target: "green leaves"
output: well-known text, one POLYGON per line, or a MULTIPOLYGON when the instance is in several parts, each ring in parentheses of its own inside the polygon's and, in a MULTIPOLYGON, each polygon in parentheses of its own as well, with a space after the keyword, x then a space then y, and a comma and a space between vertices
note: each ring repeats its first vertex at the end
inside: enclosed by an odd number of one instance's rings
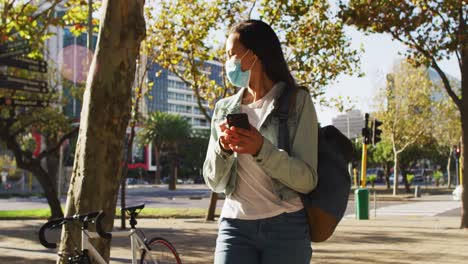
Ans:
POLYGON ((351 0, 347 5, 341 4, 341 16, 346 23, 354 25, 360 29, 365 31, 377 33, 387 33, 391 34, 393 38, 401 42, 407 46, 406 57, 410 60, 413 65, 428 65, 432 63, 432 59, 439 60, 448 58, 450 54, 457 53, 461 51, 466 34, 463 30, 466 25, 468 7, 464 1, 451 0, 447 1, 428 1, 416 0, 412 1, 386 0, 365 1, 361 0, 351 0), (460 23, 466 24, 463 28, 460 23))
POLYGON ((434 102, 431 97, 433 92, 433 84, 428 75, 427 69, 423 67, 416 68, 405 62, 401 62, 387 78, 388 82, 386 89, 383 89, 376 100, 377 104, 380 106, 376 117, 383 122, 383 137, 392 142, 394 150, 400 152, 412 144, 417 142, 422 143, 430 135, 431 125, 430 119, 431 119, 434 106, 434 102))
POLYGON ((144 121, 143 128, 139 134, 139 142, 144 145, 148 145, 152 143, 160 148, 164 145, 171 145, 176 144, 182 141, 190 136, 191 132, 191 127, 187 120, 180 116, 164 112, 154 112, 149 114, 148 118, 144 121))
POLYGON ((267 1, 186 1, 178 0, 174 1, 162 0, 160 1, 148 1, 147 10, 148 24, 147 41, 148 53, 154 62, 173 72, 193 90, 197 97, 208 102, 209 107, 214 107, 214 102, 218 99, 234 93, 236 88, 227 83, 224 74, 222 83, 215 83, 210 76, 210 70, 203 63, 209 60, 219 60, 222 64, 225 57, 224 44, 224 38, 219 45, 216 40, 227 35, 232 25, 258 13, 261 19, 269 23, 280 37, 291 70, 298 84, 309 87, 313 97, 321 97, 324 93, 323 89, 341 74, 359 74, 359 51, 350 48, 350 44, 343 31, 343 22, 330 11, 330 6, 326 1, 314 0, 303 0, 287 1, 283 0, 267 1), (251 12, 253 6, 257 12, 251 12))

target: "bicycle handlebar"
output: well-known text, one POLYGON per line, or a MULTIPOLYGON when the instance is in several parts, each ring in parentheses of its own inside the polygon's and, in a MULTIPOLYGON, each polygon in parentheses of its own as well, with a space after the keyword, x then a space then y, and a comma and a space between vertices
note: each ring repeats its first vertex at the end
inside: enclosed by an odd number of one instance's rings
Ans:
POLYGON ((69 222, 74 221, 86 222, 94 220, 96 227, 96 231, 101 238, 108 239, 112 239, 112 234, 104 231, 101 223, 105 215, 103 211, 82 214, 77 214, 71 217, 67 217, 55 219, 49 221, 42 226, 39 231, 39 240, 42 245, 47 248, 51 248, 52 249, 57 247, 57 244, 48 242, 45 236, 45 231, 48 229, 53 229, 61 226, 69 222))
POLYGON ((51 229, 55 227, 60 226, 65 223, 65 222, 64 218, 60 218, 58 219, 50 220, 42 226, 41 227, 39 231, 39 240, 42 245, 47 248, 56 248, 57 246, 57 244, 48 242, 45 237, 45 231, 50 228, 51 229))

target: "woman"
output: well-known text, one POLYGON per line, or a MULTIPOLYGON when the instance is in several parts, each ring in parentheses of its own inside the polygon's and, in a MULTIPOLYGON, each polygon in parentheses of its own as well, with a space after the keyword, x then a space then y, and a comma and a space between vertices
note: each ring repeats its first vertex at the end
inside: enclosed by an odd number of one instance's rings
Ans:
POLYGON ((214 192, 224 192, 226 196, 219 223, 219 231, 215 253, 215 264, 237 263, 247 264, 260 263, 270 264, 279 263, 304 264, 310 262, 312 252, 304 207, 298 193, 308 193, 315 188, 317 181, 317 120, 315 110, 308 92, 297 88, 294 107, 291 107, 288 125, 290 137, 291 155, 277 148, 278 119, 275 113, 278 98, 284 90, 295 88, 295 82, 288 69, 278 38, 269 25, 259 20, 250 20, 239 23, 232 29, 226 43, 226 73, 232 84, 241 88, 237 94, 217 102, 212 119, 211 135, 203 172, 205 181, 214 192), (247 113, 251 129, 243 129, 227 125, 226 115, 233 113, 247 113))

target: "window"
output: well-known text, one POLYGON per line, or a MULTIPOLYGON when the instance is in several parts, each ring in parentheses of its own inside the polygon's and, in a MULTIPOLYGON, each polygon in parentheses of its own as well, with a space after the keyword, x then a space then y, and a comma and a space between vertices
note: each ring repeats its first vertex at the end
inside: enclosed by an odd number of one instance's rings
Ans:
POLYGON ((197 126, 207 126, 207 121, 205 119, 195 118, 195 120, 194 125, 197 126))
POLYGON ((171 92, 168 92, 168 99, 182 101, 187 101, 186 98, 187 97, 183 94, 171 92))
POLYGON ((168 88, 176 89, 189 90, 189 88, 184 82, 172 80, 169 79, 168 82, 168 88))

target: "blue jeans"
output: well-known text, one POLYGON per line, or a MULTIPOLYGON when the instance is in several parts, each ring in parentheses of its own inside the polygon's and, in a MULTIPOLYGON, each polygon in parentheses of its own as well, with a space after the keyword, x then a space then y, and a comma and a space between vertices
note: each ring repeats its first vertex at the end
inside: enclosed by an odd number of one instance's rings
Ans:
POLYGON ((274 264, 278 263, 299 264, 309 264, 311 259, 312 253, 311 243, 309 235, 309 227, 307 223, 305 209, 291 213, 284 213, 274 217, 256 220, 244 220, 238 219, 222 218, 219 227, 219 231, 216 246, 214 264, 274 264))

